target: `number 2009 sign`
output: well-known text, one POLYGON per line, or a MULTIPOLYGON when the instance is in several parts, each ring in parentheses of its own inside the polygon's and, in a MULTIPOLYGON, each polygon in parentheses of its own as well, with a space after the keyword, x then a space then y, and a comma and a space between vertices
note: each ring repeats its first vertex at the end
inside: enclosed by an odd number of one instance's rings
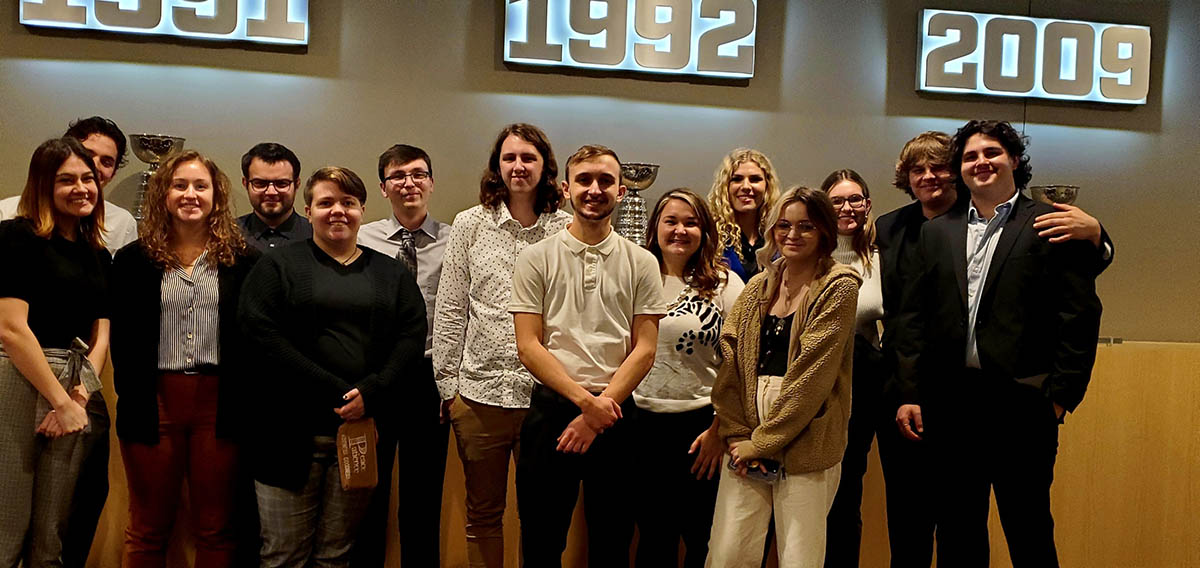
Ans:
POLYGON ((504 61, 513 63, 739 78, 753 77, 757 0, 507 0, 504 41, 504 61))
POLYGON ((928 91, 1091 101, 1111 103, 1144 104, 1149 90, 1151 37, 1149 27, 933 10, 924 10, 921 17, 920 54, 918 65, 918 89, 928 91))

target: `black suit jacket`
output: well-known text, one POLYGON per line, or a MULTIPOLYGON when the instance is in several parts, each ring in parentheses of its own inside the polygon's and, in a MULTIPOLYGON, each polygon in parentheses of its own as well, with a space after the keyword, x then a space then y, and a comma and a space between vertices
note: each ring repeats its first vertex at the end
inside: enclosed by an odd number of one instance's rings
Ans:
MULTIPOLYGON (((114 260, 112 274, 113 314, 111 320, 111 349, 114 383, 117 395, 116 433, 121 440, 157 445, 159 438, 159 419, 157 397, 159 331, 160 327, 162 268, 156 265, 146 254, 138 240, 119 250, 114 260)), ((243 413, 238 404, 248 397, 238 390, 248 385, 245 342, 238 322, 237 309, 241 286, 260 253, 251 249, 231 266, 218 267, 220 355, 216 433, 219 438, 235 438, 241 429, 243 413)))
MULTIPOLYGON (((1095 358, 1101 308, 1095 289, 1098 253, 1089 242, 1077 241, 1053 244, 1038 236, 1032 225, 1034 217, 1054 209, 1019 196, 1002 232, 983 285, 976 325, 976 338, 981 368, 990 375, 1016 381, 1037 389, 1068 410, 1073 410, 1083 398, 1095 358)), ((967 208, 965 203, 923 225, 913 260, 913 281, 902 287, 903 297, 893 321, 898 381, 902 403, 936 403, 952 381, 960 380, 965 365, 968 313, 966 265, 967 208)))

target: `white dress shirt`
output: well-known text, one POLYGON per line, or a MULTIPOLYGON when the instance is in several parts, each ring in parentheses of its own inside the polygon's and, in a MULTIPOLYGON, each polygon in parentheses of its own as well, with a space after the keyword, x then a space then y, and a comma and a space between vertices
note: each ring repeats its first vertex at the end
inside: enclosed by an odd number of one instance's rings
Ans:
POLYGON ((541 214, 533 225, 523 228, 505 206, 490 208, 479 205, 457 214, 446 251, 433 328, 433 363, 440 396, 446 401, 458 394, 473 401, 506 408, 528 408, 533 382, 532 376, 521 363, 517 356, 513 318, 508 309, 512 291, 513 270, 519 253, 527 247, 561 231, 572 217, 563 211, 541 214))
MULTIPOLYGON (((426 310, 427 326, 425 357, 432 357, 432 334, 435 304, 443 263, 443 253, 450 238, 451 226, 437 221, 427 214, 423 224, 412 232, 415 243, 417 266, 416 280, 423 297, 426 310)), ((365 224, 360 227, 357 239, 358 244, 394 258, 398 256, 402 245, 400 231, 403 227, 393 215, 384 219, 365 224)))

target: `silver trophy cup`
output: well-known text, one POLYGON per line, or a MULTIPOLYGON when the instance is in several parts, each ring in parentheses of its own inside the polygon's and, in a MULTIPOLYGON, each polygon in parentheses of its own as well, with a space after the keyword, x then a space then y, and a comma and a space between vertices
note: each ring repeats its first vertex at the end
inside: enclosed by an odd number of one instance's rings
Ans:
POLYGON ((182 150, 185 139, 180 137, 151 134, 130 134, 129 138, 134 155, 140 160, 149 165, 148 169, 140 174, 140 181, 135 200, 134 209, 134 218, 140 222, 144 216, 144 202, 150 178, 160 165, 168 156, 182 150))
POLYGON ((656 179, 660 165, 655 164, 631 162, 621 164, 621 172, 622 182, 627 188, 627 192, 618 210, 614 224, 617 233, 640 246, 645 246, 648 218, 645 199, 640 196, 639 192, 650 187, 656 179))
POLYGON ((1029 186, 1030 197, 1036 201, 1051 205, 1055 203, 1068 204, 1073 204, 1077 198, 1079 193, 1080 187, 1075 185, 1047 185, 1029 186))

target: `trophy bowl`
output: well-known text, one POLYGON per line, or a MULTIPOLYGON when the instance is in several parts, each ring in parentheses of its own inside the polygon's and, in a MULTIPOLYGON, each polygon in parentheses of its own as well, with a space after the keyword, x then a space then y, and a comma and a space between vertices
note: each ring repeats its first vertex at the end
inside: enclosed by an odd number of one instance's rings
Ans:
POLYGON ((646 189, 654 183, 660 166, 657 164, 635 162, 621 163, 621 173, 622 183, 626 185, 627 189, 636 192, 646 189))
POLYGON ((622 182, 628 190, 621 203, 614 222, 614 228, 618 234, 641 246, 646 245, 646 233, 648 221, 648 217, 645 199, 638 194, 651 186, 655 180, 660 166, 656 164, 633 162, 621 164, 621 174, 622 182))
POLYGON ((133 152, 138 159, 153 166, 160 164, 167 156, 181 150, 186 139, 174 136, 151 134, 130 134, 129 138, 133 152))
POLYGON ((162 161, 172 154, 182 150, 185 138, 163 135, 142 133, 129 135, 132 151, 137 158, 148 165, 148 169, 140 174, 141 178, 135 199, 134 214, 135 219, 140 222, 144 216, 144 201, 150 177, 158 168, 162 161))
POLYGON ((1078 196, 1080 187, 1075 185, 1056 184, 1058 185, 1047 185, 1029 186, 1030 197, 1036 201, 1050 205, 1055 203, 1068 204, 1073 204, 1078 196))

